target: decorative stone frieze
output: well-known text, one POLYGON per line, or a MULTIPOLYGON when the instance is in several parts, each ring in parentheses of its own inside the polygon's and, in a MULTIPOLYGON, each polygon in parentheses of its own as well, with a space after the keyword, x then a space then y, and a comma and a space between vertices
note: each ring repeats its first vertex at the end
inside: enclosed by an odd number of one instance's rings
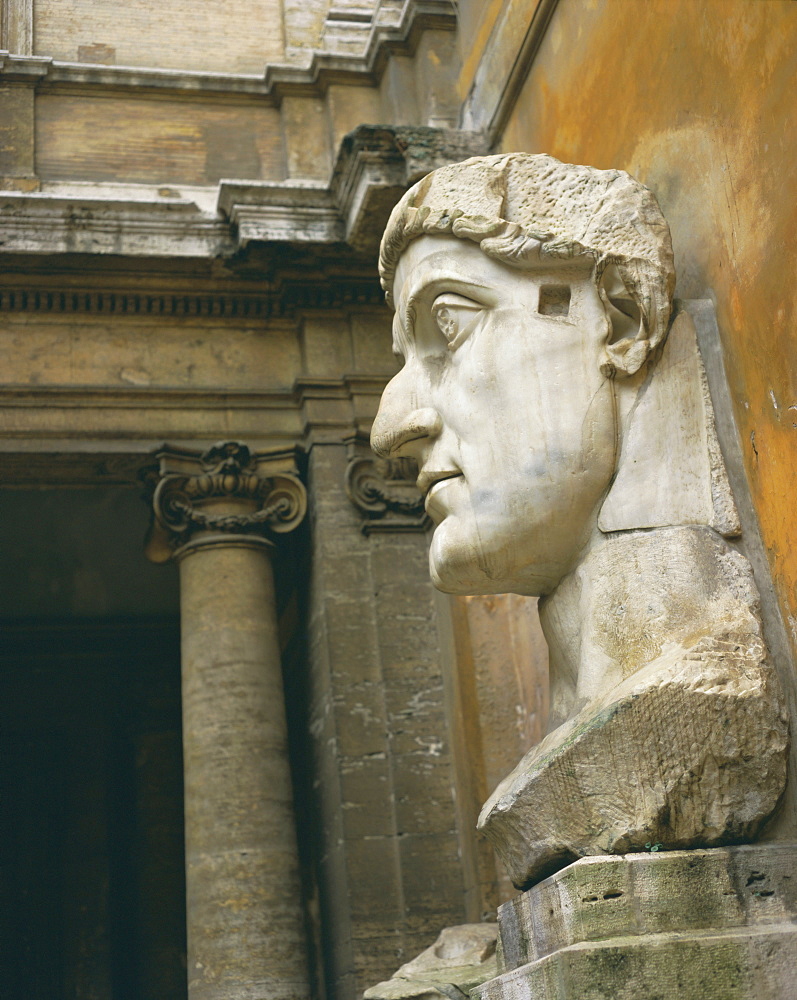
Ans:
MULTIPOLYGON (((272 475, 262 456, 253 455, 245 444, 229 441, 217 443, 202 454, 165 449, 159 453, 160 473, 152 495, 154 517, 146 549, 148 557, 155 562, 166 562, 200 533, 242 534, 265 540, 270 533, 280 534, 290 531, 300 523, 306 511, 306 492, 302 483, 292 473, 280 471, 272 475), (237 501, 238 509, 227 509, 237 501)), ((155 474, 153 470, 146 475, 152 481, 155 474)))
POLYGON ((347 494, 352 503, 362 515, 362 531, 367 535, 376 532, 423 532, 431 525, 425 513, 423 496, 419 492, 415 483, 417 476, 417 465, 413 459, 379 459, 371 453, 364 454, 366 446, 356 438, 348 442, 350 454, 345 477, 345 486, 347 494))
POLYGON ((376 280, 320 280, 312 282, 277 282, 257 292, 198 292, 177 286, 167 291, 161 289, 148 291, 145 286, 136 291, 117 287, 91 288, 72 287, 49 281, 25 286, 13 285, 0 285, 0 312, 102 314, 132 316, 216 317, 230 319, 272 319, 285 317, 305 309, 331 309, 382 303, 383 295, 376 280))

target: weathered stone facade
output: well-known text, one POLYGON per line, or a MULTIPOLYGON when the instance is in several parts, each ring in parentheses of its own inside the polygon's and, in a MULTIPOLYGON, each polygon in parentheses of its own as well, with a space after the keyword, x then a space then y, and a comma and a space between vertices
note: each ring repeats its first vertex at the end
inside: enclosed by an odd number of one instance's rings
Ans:
MULTIPOLYGON (((3 655, 0 720, 12 738, 2 786, 11 866, 1 895, 9 996, 211 1000, 298 996, 351 1000, 430 946, 447 926, 491 920, 512 885, 474 825, 488 794, 548 728, 547 656, 533 601, 518 597, 448 598, 431 589, 427 567, 428 529, 409 468, 377 462, 365 445, 383 388, 397 368, 376 268, 378 242, 390 210, 408 186, 436 167, 490 151, 526 150, 633 172, 656 193, 672 226, 684 297, 716 302, 703 349, 723 447, 762 601, 766 636, 791 705, 795 689, 786 622, 794 613, 794 554, 789 550, 794 352, 787 334, 794 304, 788 274, 794 157, 788 79, 797 18, 789 2, 703 4, 606 0, 259 0, 254 4, 3 0, 0 50, 0 511, 3 655), (173 534, 161 540, 175 560, 156 567, 143 554, 156 477, 176 474, 170 460, 194 465, 218 442, 238 442, 265 468, 297 478, 307 491, 307 514, 289 533, 227 523, 218 544, 186 554, 173 534), (269 918, 306 951, 302 973, 269 960, 269 918), (274 852, 279 840, 287 854, 271 866, 286 882, 254 881, 244 855, 274 852), (199 941, 235 940, 217 966, 200 956, 199 941), (278 801, 282 825, 260 821, 278 801), (225 879, 200 878, 202 864, 225 879)), ((239 519, 260 513, 270 501, 235 484, 203 499, 194 512, 239 519)), ((795 836, 792 780, 770 836, 795 836)), ((188 535, 211 531, 195 518, 188 535)))

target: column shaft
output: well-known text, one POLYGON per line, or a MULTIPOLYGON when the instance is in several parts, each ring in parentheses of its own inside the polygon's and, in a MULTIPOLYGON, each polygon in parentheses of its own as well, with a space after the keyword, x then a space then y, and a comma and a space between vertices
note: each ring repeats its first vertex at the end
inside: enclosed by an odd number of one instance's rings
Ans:
POLYGON ((266 542, 255 537, 230 536, 203 543, 199 538, 180 552, 181 593, 189 1000, 300 1000, 309 996, 304 920, 302 911, 272 570, 266 542))

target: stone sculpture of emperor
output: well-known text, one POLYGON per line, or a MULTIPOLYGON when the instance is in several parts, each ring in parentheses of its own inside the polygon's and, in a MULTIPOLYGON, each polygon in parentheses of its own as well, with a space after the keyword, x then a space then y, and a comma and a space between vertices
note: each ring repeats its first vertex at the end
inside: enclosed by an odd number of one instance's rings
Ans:
POLYGON ((418 484, 435 527, 430 550, 430 571, 436 587, 452 594, 514 593, 539 596, 541 621, 550 650, 551 718, 549 733, 499 786, 483 809, 479 825, 494 844, 516 886, 525 888, 582 855, 626 852, 654 842, 672 848, 705 847, 754 839, 777 805, 785 784, 788 729, 782 698, 762 635, 756 588, 746 559, 727 541, 741 532, 714 428, 713 413, 692 324, 686 311, 673 317, 674 266, 669 230, 653 194, 623 171, 567 165, 545 155, 513 154, 477 158, 436 170, 408 191, 394 210, 382 242, 379 272, 394 310, 394 347, 404 366, 386 388, 372 432, 372 447, 382 457, 412 456, 419 465, 418 484))

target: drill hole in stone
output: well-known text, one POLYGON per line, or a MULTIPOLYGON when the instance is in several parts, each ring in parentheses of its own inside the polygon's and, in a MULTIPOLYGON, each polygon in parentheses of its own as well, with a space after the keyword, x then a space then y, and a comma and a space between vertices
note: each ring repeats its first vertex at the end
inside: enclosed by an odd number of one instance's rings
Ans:
POLYGON ((545 285, 540 287, 538 309, 539 315, 565 317, 569 314, 571 291, 569 286, 553 285, 545 285))

